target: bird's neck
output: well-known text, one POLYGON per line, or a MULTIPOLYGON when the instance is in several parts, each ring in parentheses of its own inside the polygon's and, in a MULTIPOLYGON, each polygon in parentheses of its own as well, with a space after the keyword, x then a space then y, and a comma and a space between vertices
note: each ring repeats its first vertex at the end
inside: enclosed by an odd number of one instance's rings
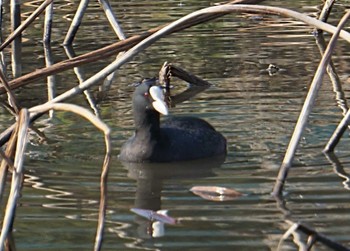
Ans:
POLYGON ((136 115, 134 115, 135 127, 135 131, 139 138, 140 137, 147 137, 151 139, 159 136, 160 130, 160 116, 158 112, 152 111, 147 111, 141 115, 140 114, 136 115))

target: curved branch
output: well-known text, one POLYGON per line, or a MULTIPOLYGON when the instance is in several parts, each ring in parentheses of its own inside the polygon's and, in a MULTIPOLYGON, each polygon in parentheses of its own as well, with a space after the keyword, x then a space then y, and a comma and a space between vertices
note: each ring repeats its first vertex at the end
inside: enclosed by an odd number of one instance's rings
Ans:
MULTIPOLYGON (((34 72, 25 75, 9 82, 12 89, 19 87, 34 81, 40 78, 49 76, 80 65, 97 61, 116 54, 123 51, 130 49, 127 54, 123 58, 123 62, 108 70, 112 72, 141 51, 149 46, 161 38, 172 33, 177 32, 222 16, 234 12, 244 13, 248 12, 252 13, 267 14, 281 15, 286 17, 290 17, 303 22, 318 29, 321 29, 330 33, 334 33, 336 31, 336 27, 295 11, 283 8, 257 5, 229 4, 217 6, 207 8, 194 12, 183 17, 178 20, 171 23, 166 26, 161 26, 150 30, 140 35, 130 37, 124 40, 92 52, 67 60, 58 63, 46 68, 40 69, 34 72)), ((350 42, 350 32, 342 31, 339 36, 349 42, 350 42)), ((2 88, 0 88, 0 95, 6 91, 2 88)), ((109 75, 110 74, 105 74, 102 76, 109 75)))

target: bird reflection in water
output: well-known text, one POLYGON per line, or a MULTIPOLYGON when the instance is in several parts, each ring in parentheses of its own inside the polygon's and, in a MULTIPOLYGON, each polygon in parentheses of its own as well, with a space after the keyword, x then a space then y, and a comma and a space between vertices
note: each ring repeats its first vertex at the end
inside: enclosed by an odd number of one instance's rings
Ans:
MULTIPOLYGON (((172 208, 167 208, 167 210, 162 209, 162 201, 161 196, 164 182, 168 180, 175 180, 198 179, 216 176, 213 169, 218 168, 225 162, 225 156, 218 156, 216 157, 192 161, 165 163, 138 163, 122 162, 123 166, 128 169, 128 177, 136 180, 137 184, 134 207, 140 209, 151 210, 160 213, 168 213, 166 212, 172 208)), ((160 237, 165 235, 163 222, 149 220, 139 216, 135 216, 135 221, 138 225, 137 235, 141 238, 145 238, 160 237)))

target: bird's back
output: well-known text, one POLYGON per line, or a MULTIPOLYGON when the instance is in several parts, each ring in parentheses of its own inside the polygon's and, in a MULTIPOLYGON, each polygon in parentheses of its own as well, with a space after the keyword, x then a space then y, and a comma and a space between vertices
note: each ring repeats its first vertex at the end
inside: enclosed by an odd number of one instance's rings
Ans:
POLYGON ((171 118, 163 122, 161 128, 161 139, 156 142, 152 157, 152 161, 164 162, 167 161, 175 161, 190 160, 216 156, 222 155, 226 154, 226 139, 207 122, 201 119, 192 117, 177 117, 175 118, 171 118))

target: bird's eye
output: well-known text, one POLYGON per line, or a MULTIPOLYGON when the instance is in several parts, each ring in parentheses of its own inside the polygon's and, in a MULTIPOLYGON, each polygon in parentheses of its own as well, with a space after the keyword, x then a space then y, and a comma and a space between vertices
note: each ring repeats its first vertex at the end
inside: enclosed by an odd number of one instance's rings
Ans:
POLYGON ((148 91, 147 93, 146 91, 144 94, 145 97, 148 97, 149 95, 148 91))

